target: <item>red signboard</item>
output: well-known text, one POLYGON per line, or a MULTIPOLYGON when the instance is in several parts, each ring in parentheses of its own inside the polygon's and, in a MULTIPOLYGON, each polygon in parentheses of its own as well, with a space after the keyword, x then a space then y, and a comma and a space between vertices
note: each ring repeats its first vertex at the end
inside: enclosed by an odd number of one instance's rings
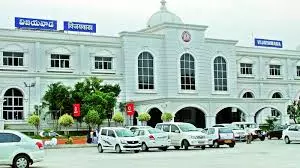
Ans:
POLYGON ((134 115, 134 104, 133 103, 129 103, 126 105, 126 109, 127 115, 131 116, 134 115))
POLYGON ((73 116, 76 117, 80 117, 80 104, 73 104, 73 116))

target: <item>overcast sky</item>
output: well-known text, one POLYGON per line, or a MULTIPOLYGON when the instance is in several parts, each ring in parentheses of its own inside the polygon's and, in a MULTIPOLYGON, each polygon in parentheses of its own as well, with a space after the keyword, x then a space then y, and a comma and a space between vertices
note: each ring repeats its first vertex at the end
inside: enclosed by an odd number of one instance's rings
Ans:
MULTIPOLYGON (((239 40, 239 45, 245 46, 249 46, 253 45, 253 37, 278 40, 282 40, 285 49, 295 49, 300 43, 300 0, 167 0, 167 9, 176 14, 187 24, 205 25, 209 27, 206 33, 206 37, 226 39, 239 40)), ((97 34, 102 35, 109 35, 117 36, 120 31, 136 31, 145 28, 147 21, 152 14, 160 9, 160 0, 0 0, 0 27, 14 29, 14 17, 23 17, 58 20, 58 29, 62 29, 63 21, 73 21, 97 23, 97 34)))

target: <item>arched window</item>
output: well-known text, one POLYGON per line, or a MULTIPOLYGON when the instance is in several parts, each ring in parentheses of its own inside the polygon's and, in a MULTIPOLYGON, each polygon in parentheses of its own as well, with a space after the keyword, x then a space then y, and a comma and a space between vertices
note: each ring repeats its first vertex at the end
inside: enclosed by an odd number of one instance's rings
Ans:
POLYGON ((153 64, 153 56, 148 52, 144 52, 140 54, 138 58, 138 88, 141 89, 154 89, 154 81, 153 64))
POLYGON ((249 92, 245 92, 247 93, 244 93, 243 98, 254 98, 254 97, 253 93, 249 92))
POLYGON ((181 89, 184 90, 195 90, 195 62, 193 56, 187 53, 181 56, 180 61, 181 79, 181 89))
POLYGON ((282 94, 278 92, 277 92, 273 94, 272 97, 273 98, 282 98, 282 94))
POLYGON ((226 91, 228 90, 227 85, 227 71, 226 62, 224 58, 220 56, 219 56, 214 59, 214 87, 215 91, 226 91))
POLYGON ((6 91, 4 96, 3 111, 3 119, 8 120, 23 120, 24 118, 23 111, 24 113, 23 99, 23 95, 20 90, 15 88, 11 88, 6 91))

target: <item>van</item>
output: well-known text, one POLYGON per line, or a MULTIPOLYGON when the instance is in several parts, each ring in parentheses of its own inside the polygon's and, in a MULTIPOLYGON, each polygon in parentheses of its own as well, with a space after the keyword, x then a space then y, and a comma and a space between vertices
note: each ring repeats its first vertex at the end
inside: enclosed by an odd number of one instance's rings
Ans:
POLYGON ((220 145, 227 145, 231 148, 233 148, 235 145, 235 137, 233 132, 232 129, 231 129, 227 127, 210 127, 212 128, 207 128, 205 129, 207 134, 209 146, 212 147, 219 148, 220 145))

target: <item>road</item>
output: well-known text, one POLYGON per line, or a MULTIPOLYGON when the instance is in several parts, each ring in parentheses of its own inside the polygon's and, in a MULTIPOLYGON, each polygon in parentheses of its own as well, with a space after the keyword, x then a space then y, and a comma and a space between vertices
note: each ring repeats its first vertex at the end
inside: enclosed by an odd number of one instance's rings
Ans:
POLYGON ((142 168, 178 168, 191 167, 200 168, 198 167, 207 168, 231 168, 235 167, 252 168, 274 167, 279 168, 300 168, 300 144, 286 144, 281 140, 267 140, 263 142, 257 140, 251 144, 239 143, 233 148, 225 146, 218 149, 214 148, 207 148, 206 150, 194 149, 188 151, 182 150, 178 151, 174 150, 170 150, 165 152, 154 150, 147 152, 142 152, 137 154, 133 153, 123 153, 119 154, 111 152, 98 153, 96 148, 51 149, 46 151, 47 157, 45 161, 33 166, 37 168, 64 168, 68 167, 77 168, 92 168, 96 167, 113 168, 131 168, 135 167, 142 168))

